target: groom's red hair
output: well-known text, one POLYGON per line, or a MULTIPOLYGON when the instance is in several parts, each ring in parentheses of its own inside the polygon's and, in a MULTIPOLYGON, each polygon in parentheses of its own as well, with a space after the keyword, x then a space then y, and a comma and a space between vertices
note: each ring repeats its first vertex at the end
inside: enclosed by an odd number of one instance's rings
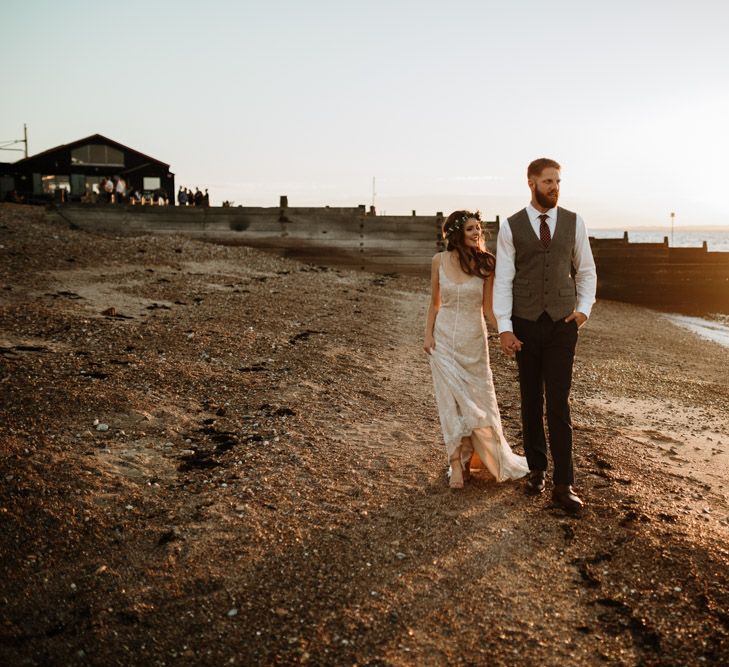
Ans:
POLYGON ((540 176, 545 168, 553 168, 561 170, 561 165, 554 160, 547 158, 540 158, 531 162, 528 167, 527 174, 527 178, 536 177, 540 176))

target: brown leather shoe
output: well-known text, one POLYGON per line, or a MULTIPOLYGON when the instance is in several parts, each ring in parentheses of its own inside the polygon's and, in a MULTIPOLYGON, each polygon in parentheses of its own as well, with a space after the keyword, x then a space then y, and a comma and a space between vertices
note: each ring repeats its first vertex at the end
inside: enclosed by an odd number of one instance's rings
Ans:
POLYGON ((527 476, 526 485, 526 492, 530 495, 537 495, 542 493, 545 488, 545 471, 534 470, 536 471, 530 471, 527 476))
POLYGON ((566 511, 572 513, 578 513, 583 509, 584 505, 583 501, 575 494, 571 485, 561 484, 555 484, 552 493, 552 500, 566 511))

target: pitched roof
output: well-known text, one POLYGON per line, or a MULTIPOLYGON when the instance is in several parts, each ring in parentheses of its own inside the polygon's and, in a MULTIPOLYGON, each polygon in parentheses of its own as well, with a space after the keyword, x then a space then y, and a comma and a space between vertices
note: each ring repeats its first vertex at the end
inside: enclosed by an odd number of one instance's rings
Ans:
POLYGON ((22 164, 23 162, 33 160, 39 157, 59 150, 65 148, 70 150, 78 146, 93 143, 101 143, 109 145, 124 151, 131 151, 153 162, 164 165, 169 168, 170 165, 122 144, 97 133, 81 139, 54 147, 20 160, 14 163, 16 165, 22 164))

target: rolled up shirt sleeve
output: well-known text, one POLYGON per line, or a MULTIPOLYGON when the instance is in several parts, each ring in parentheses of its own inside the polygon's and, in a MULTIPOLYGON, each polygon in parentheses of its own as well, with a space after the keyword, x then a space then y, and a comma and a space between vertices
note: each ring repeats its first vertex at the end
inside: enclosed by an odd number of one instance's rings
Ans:
POLYGON ((512 320, 513 297, 512 290, 515 273, 515 250, 510 226, 507 221, 501 225, 498 233, 493 298, 493 309, 499 333, 513 331, 512 320))
MULTIPOLYGON (((596 299, 596 289, 597 283, 596 268, 585 224, 581 216, 577 215, 575 234, 575 248, 573 262, 576 271, 575 278, 577 297, 576 311, 584 313, 588 318, 596 299)), ((498 275, 498 262, 497 264, 497 277, 498 275)))

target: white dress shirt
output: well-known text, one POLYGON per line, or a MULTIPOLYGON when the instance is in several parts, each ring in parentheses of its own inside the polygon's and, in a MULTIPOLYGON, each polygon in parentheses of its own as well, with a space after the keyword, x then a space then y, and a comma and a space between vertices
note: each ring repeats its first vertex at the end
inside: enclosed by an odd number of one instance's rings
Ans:
MULTIPOLYGON (((493 307, 499 333, 513 331, 512 320, 513 295, 512 286, 516 271, 515 264, 515 250, 511 228, 507 220, 500 227, 497 239, 497 257, 494 282, 493 307)), ((575 277, 577 297, 576 311, 583 313, 588 317, 595 302, 597 279, 595 265, 585 224, 581 216, 576 215, 575 245, 573 253, 573 262, 576 272, 575 277)), ((530 204, 525 208, 531 224, 538 239, 541 213, 530 204)), ((555 232, 557 208, 552 208, 546 212, 548 217, 546 221, 553 238, 555 232)))

